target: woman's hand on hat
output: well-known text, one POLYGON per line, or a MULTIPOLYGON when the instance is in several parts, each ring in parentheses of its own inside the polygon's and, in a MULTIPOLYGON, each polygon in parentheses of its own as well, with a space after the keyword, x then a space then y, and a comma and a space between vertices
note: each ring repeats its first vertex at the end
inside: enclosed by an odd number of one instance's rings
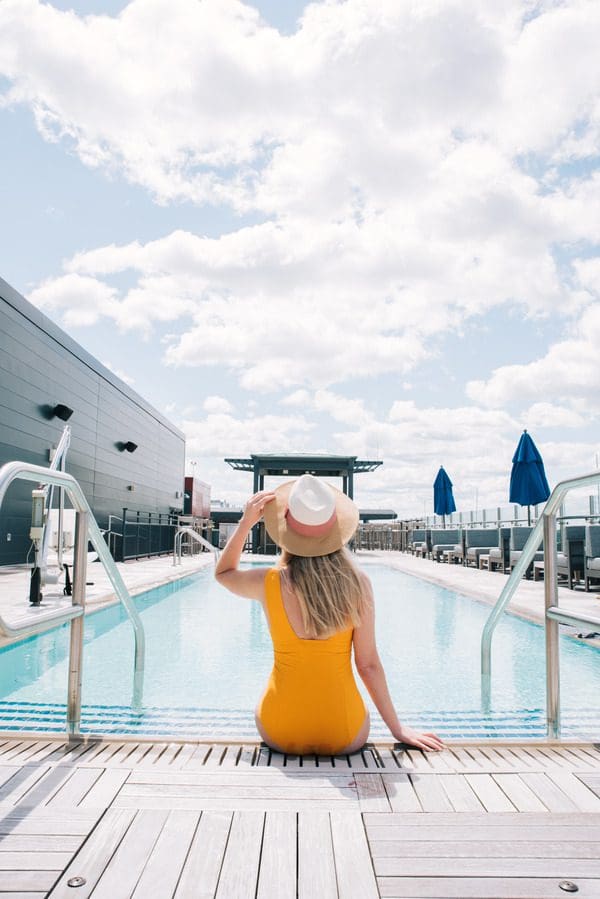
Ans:
POLYGON ((275 498, 275 493, 271 491, 259 491, 250 498, 245 505, 242 517, 243 522, 251 527, 260 521, 263 513, 264 506, 275 498))
POLYGON ((422 733, 402 724, 399 729, 393 733, 394 738, 400 742, 410 745, 425 751, 438 751, 444 749, 445 745, 441 739, 436 735, 432 733, 422 733))

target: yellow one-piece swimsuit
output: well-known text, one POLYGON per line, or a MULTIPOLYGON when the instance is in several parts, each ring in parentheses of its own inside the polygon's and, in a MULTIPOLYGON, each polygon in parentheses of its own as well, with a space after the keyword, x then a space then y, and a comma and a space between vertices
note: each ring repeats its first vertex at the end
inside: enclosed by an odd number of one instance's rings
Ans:
POLYGON ((352 626, 324 639, 310 639, 298 637, 291 626, 283 603, 279 569, 269 569, 265 579, 266 609, 274 651, 274 665, 265 691, 257 708, 257 713, 268 737, 286 752, 296 754, 336 754, 356 738, 365 720, 366 708, 355 681, 351 662, 352 626))

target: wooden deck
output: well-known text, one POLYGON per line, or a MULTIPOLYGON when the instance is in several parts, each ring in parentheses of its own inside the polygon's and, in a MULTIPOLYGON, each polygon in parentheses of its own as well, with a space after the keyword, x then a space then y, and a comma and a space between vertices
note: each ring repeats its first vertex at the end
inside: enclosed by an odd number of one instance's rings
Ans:
POLYGON ((600 898, 600 746, 588 744, 454 744, 436 756, 375 745, 352 757, 300 759, 273 754, 257 745, 117 741, 70 744, 63 740, 0 739, 0 894, 15 899, 92 897, 96 899, 209 899, 374 899, 378 897, 542 899, 567 896, 558 883, 573 880, 581 897, 600 898))

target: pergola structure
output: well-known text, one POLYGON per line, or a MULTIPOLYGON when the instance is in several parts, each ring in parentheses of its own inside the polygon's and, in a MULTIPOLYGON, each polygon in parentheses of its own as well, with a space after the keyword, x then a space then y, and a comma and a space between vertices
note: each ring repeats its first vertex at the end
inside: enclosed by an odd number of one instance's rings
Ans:
MULTIPOLYGON (((253 472, 253 493, 263 489, 266 476, 283 477, 292 479, 307 473, 321 477, 334 477, 342 479, 342 491, 352 499, 354 487, 354 474, 372 471, 384 463, 377 460, 360 460, 355 456, 288 454, 251 454, 250 458, 228 458, 224 460, 235 470, 253 472)), ((253 540, 253 552, 258 552, 260 548, 266 549, 266 537, 262 523, 254 529, 253 540)))
POLYGON ((324 477, 342 477, 344 493, 353 499, 354 473, 371 472, 381 465, 383 461, 359 460, 354 456, 287 454, 251 454, 250 458, 242 459, 228 458, 224 460, 235 470, 253 472, 253 493, 263 489, 265 476, 287 477, 294 478, 306 473, 324 477))

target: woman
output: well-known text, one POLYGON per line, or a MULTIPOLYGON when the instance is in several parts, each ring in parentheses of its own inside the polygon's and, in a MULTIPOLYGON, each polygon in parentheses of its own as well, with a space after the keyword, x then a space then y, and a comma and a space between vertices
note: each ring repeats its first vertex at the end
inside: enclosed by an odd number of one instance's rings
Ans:
POLYGON ((400 723, 394 709, 375 642, 373 595, 368 577, 356 569, 345 547, 358 526, 358 509, 347 496, 316 477, 304 475, 295 481, 283 484, 275 492, 261 491, 249 499, 237 528, 227 544, 216 567, 216 579, 234 594, 259 600, 263 605, 274 646, 274 667, 266 689, 255 711, 256 726, 263 740, 274 750, 295 754, 345 754, 357 751, 368 741, 370 717, 354 680, 351 662, 352 648, 356 668, 374 703, 395 740, 426 750, 442 750, 443 742, 433 733, 420 733, 400 723), (266 530, 282 551, 281 563, 275 568, 239 570, 240 557, 249 531, 264 516, 266 530))

